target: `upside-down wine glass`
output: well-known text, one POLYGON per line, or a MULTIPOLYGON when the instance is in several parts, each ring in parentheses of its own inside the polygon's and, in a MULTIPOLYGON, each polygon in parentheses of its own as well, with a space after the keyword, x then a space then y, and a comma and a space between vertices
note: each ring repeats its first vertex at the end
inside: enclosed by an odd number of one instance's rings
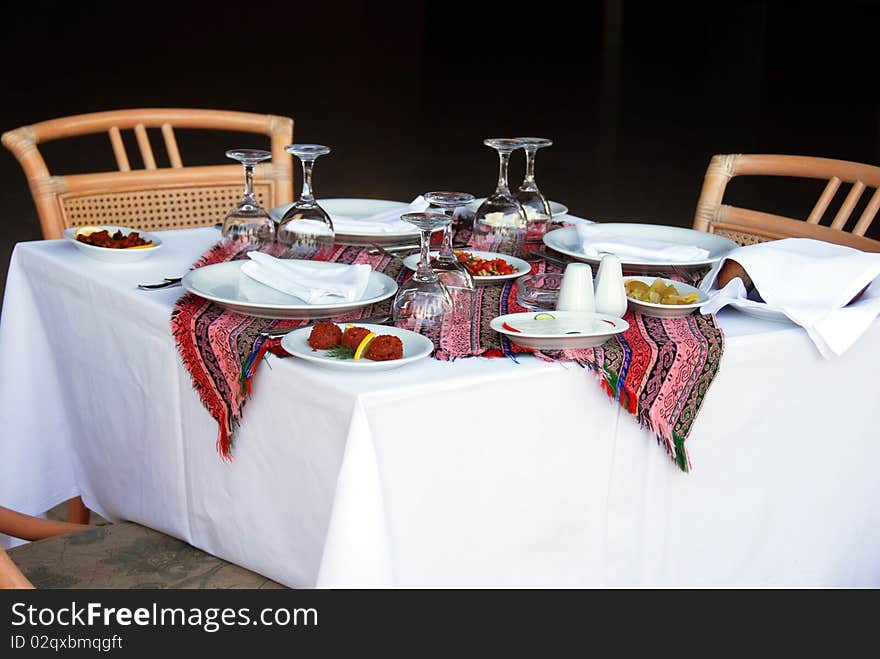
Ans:
POLYGON ((540 191, 535 181, 534 170, 535 157, 538 149, 550 146, 554 143, 550 139, 535 137, 524 137, 516 139, 521 142, 526 154, 526 169, 524 179, 515 195, 516 199, 522 204, 527 216, 527 224, 525 240, 525 244, 541 244, 544 236, 552 219, 552 213, 548 201, 540 191))
POLYGON ((314 144, 292 144, 284 149, 301 160, 303 172, 303 180, 302 191, 299 198, 285 213, 279 223, 277 231, 277 240, 288 247, 288 257, 308 259, 314 258, 327 260, 332 252, 335 234, 331 218, 317 202, 313 194, 312 175, 315 160, 322 155, 330 153, 330 147, 314 144))
POLYGON ((451 222, 444 227, 442 241, 437 255, 431 261, 432 267, 444 283, 449 287, 471 290, 474 290, 474 280, 468 269, 457 258, 452 247, 452 225, 455 209, 464 206, 474 200, 474 196, 468 193, 441 191, 424 193, 425 200, 445 214, 451 222))
POLYGON ((516 139, 500 138, 484 139, 484 144, 496 150, 499 155, 499 176, 495 192, 480 205, 474 217, 472 245, 477 249, 488 251, 502 252, 517 255, 522 251, 527 223, 526 213, 521 203, 511 195, 508 183, 508 169, 510 154, 524 145, 516 139))
POLYGON ((226 151, 225 155, 230 158, 241 162, 245 170, 245 184, 243 196, 237 205, 227 215, 222 225, 221 232, 224 237, 228 237, 244 242, 266 242, 274 240, 276 232, 275 224, 269 215, 260 205, 254 196, 253 187, 253 173, 255 165, 260 162, 271 158, 272 154, 268 151, 252 149, 235 149, 226 151))
POLYGON ((440 279, 431 266, 430 255, 430 240, 432 232, 448 224, 450 220, 446 215, 434 212, 404 213, 400 219, 413 225, 420 230, 420 257, 416 270, 409 280, 399 288, 392 303, 392 316, 396 326, 424 334, 433 340, 438 347, 440 330, 444 317, 453 312, 453 301, 448 288, 440 279))
POLYGON ((442 191, 426 192, 423 197, 434 207, 439 208, 451 221, 444 227, 441 245, 437 255, 431 261, 431 266, 439 278, 447 287, 453 300, 453 322, 469 324, 474 314, 475 294, 475 283, 473 277, 465 264, 459 261, 452 247, 452 226, 456 209, 473 201, 474 196, 468 193, 442 191))

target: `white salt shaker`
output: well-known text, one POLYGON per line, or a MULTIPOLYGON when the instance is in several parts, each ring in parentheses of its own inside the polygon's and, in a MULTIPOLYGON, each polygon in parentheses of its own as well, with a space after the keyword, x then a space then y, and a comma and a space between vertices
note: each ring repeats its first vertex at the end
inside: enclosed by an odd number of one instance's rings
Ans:
POLYGON ((595 307, 592 271, 590 265, 583 263, 569 263, 565 269, 556 307, 558 311, 580 311, 595 312, 595 307))
POLYGON ((595 282, 595 310, 600 313, 604 313, 616 317, 622 317, 627 310, 627 299, 623 279, 621 261, 616 255, 606 254, 601 259, 595 282))

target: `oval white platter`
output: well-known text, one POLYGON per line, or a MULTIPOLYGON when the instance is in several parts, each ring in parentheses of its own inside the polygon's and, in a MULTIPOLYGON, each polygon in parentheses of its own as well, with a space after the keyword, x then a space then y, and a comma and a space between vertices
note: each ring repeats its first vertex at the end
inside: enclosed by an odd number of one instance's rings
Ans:
POLYGON ((627 330, 630 326, 625 320, 611 315, 591 312, 558 311, 548 312, 528 312, 509 314, 494 318, 489 325, 492 329, 508 337, 510 341, 523 347, 542 349, 579 349, 600 346, 612 337, 627 330), (553 320, 537 320, 535 316, 543 316, 552 315, 553 320))
POLYGON ((311 326, 293 330, 282 338, 281 345, 291 355, 327 368, 350 371, 374 372, 398 368, 426 357, 432 353, 434 346, 430 339, 412 331, 391 326, 368 324, 362 324, 354 321, 350 323, 336 323, 344 330, 347 324, 365 328, 379 335, 391 335, 399 337, 403 345, 403 357, 397 360, 375 361, 363 357, 357 361, 352 358, 340 359, 328 356, 327 350, 313 350, 308 343, 308 338, 312 330, 311 326))
POLYGON ((76 239, 76 232, 84 227, 71 227, 62 231, 62 237, 71 242, 84 254, 97 260, 115 263, 128 263, 137 262, 149 257, 160 249, 163 242, 153 234, 137 229, 114 225, 94 225, 95 228, 106 229, 112 234, 118 230, 127 235, 134 231, 138 232, 141 237, 153 243, 152 247, 122 249, 101 247, 81 242, 76 239))
MULTIPOLYGON (((476 285, 488 285, 502 282, 519 277, 530 272, 531 268, 530 264, 522 259, 506 254, 494 252, 466 249, 458 249, 454 252, 467 252, 479 258, 490 260, 491 259, 502 259, 515 268, 514 272, 506 275, 488 276, 474 276, 473 278, 476 285)), ((416 270, 419 259, 419 253, 414 253, 404 258, 403 262, 405 266, 412 270, 416 270)), ((432 258, 436 256, 438 252, 434 251, 430 253, 432 258)))
MULTIPOLYGON (((632 223, 594 223, 585 228, 589 231, 595 231, 603 234, 614 233, 622 243, 631 238, 667 242, 671 244, 694 246, 709 250, 709 257, 700 261, 675 262, 661 259, 649 260, 620 256, 623 268, 633 272, 659 271, 672 269, 687 270, 704 268, 712 265, 738 246, 734 241, 713 234, 680 227, 632 223)), ((556 251, 581 261, 597 265, 602 259, 585 255, 577 227, 565 227, 546 233, 543 238, 545 244, 556 251)))
MULTIPOLYGON (((370 305, 393 296, 397 290, 397 283, 386 275, 372 270, 363 298, 352 302, 342 302, 330 304, 309 304, 300 298, 282 292, 257 282, 241 272, 241 266, 248 261, 240 260, 207 265, 191 271, 184 276, 181 285, 189 292, 239 313, 260 317, 300 319, 327 318, 370 305)), ((313 261, 313 265, 323 266, 325 262, 313 261)))
POLYGON ((624 284, 630 280, 638 280, 650 286, 656 279, 660 279, 666 285, 673 285, 681 296, 696 292, 699 301, 690 304, 678 305, 644 302, 627 296, 628 308, 643 315, 661 318, 670 318, 683 317, 691 314, 698 310, 701 305, 708 301, 708 295, 703 291, 693 286, 667 278, 647 276, 624 276, 624 284))

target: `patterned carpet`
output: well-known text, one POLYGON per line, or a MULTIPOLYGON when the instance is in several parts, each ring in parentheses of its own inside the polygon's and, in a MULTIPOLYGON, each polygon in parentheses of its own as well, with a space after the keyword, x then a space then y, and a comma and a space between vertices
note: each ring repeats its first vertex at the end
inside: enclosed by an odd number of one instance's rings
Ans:
MULTIPOLYGON (((8 550, 9 556, 37 589, 280 589, 284 586, 255 573, 212 556, 179 540, 133 523, 109 524, 92 512, 92 524, 100 524, 96 528, 37 541, 8 550)), ((66 504, 49 511, 47 516, 53 519, 66 519, 66 504)))

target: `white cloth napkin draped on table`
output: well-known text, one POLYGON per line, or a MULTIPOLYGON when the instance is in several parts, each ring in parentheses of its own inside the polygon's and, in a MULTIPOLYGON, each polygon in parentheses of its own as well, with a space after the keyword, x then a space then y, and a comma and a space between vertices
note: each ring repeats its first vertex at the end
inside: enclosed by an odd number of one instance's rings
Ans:
POLYGON ((822 355, 827 358, 842 354, 865 332, 880 312, 880 254, 867 253, 848 247, 810 239, 788 238, 737 248, 729 253, 711 269, 699 287, 710 294, 710 300, 699 309, 703 313, 713 313, 727 305, 739 308, 750 307, 777 311, 804 328, 822 355), (719 271, 727 258, 738 262, 751 278, 763 302, 747 299, 747 292, 741 279, 735 278, 719 291, 715 285, 719 271), (854 304, 847 304, 868 285, 872 285, 854 304))
POLYGON ((398 209, 376 213, 372 215, 356 218, 340 215, 331 215, 335 233, 346 234, 372 234, 417 232, 416 227, 399 219, 401 215, 408 212, 422 212, 427 210, 430 204, 420 195, 411 202, 408 209, 398 209))
POLYGON ((307 261, 291 259, 280 259, 264 253, 254 251, 247 253, 251 260, 243 264, 241 269, 244 274, 260 283, 280 291, 300 298, 309 304, 328 304, 336 302, 351 302, 361 299, 364 295, 372 268, 366 264, 347 265, 343 264, 318 264, 307 261))
POLYGON ((679 245, 664 241, 621 235, 599 229, 596 224, 577 223, 576 226, 583 253, 591 258, 600 258, 603 253, 611 253, 625 259, 630 258, 653 261, 686 262, 705 260, 709 255, 709 251, 699 247, 687 245, 679 245))

